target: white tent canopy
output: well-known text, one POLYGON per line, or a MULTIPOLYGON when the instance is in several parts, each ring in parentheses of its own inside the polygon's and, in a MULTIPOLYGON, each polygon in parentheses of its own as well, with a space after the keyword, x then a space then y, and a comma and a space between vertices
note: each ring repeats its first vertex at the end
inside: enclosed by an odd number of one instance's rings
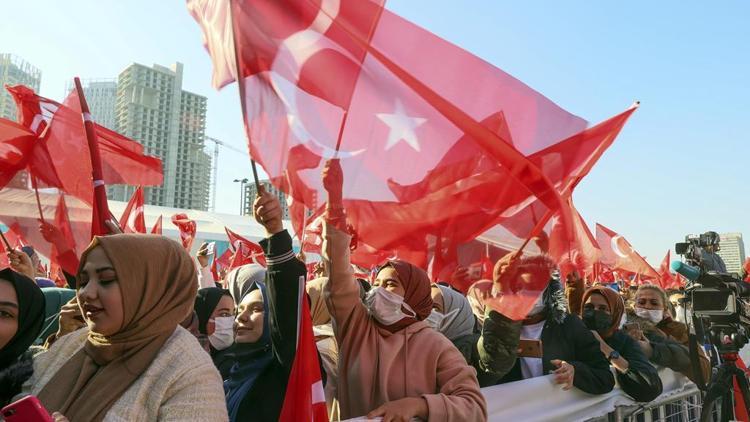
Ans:
MULTIPOLYGON (((224 226, 250 240, 257 242, 265 237, 265 229, 250 216, 243 216, 157 206, 146 204, 144 208, 146 226, 149 231, 159 217, 163 218, 163 235, 178 240, 180 231, 171 223, 171 216, 177 213, 184 213, 191 219, 197 222, 197 230, 196 239, 193 245, 194 253, 202 241, 209 241, 224 242, 224 250, 229 243, 225 231, 224 226)), ((16 218, 39 219, 39 213, 35 197, 34 191, 4 188, 0 192, 0 222, 6 223, 16 218)), ((90 207, 75 197, 66 194, 65 198, 71 223, 87 221, 90 217, 90 207)), ((53 190, 47 189, 39 192, 43 212, 47 221, 54 222, 54 214, 59 195, 53 190)), ((109 200, 110 211, 116 218, 120 218, 127 204, 123 202, 109 200)), ((290 221, 284 221, 285 228, 293 234, 290 221)))

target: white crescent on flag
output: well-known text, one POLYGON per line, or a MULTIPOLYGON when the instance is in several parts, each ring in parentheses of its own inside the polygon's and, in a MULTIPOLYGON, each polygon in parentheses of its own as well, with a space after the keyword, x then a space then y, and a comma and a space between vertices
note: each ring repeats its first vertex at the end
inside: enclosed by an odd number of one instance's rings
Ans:
POLYGON ((611 247, 614 253, 620 257, 623 258, 628 258, 629 255, 622 252, 622 251, 619 247, 618 240, 623 237, 619 235, 618 235, 611 238, 611 247))

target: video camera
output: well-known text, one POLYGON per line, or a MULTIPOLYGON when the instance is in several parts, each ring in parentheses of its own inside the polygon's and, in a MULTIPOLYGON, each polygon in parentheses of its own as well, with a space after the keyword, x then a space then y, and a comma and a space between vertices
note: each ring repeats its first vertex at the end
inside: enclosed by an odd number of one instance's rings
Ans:
POLYGON ((705 270, 702 264, 700 248, 719 243, 710 236, 701 235, 694 237, 686 237, 687 242, 676 244, 676 252, 685 256, 685 262, 676 261, 672 263, 672 269, 684 276, 688 281, 684 303, 691 309, 693 317, 702 322, 706 329, 704 334, 710 334, 708 339, 713 344, 723 353, 736 352, 749 341, 747 333, 750 329, 750 284, 729 274, 705 270))
POLYGON ((720 237, 717 232, 709 231, 699 235, 689 235, 685 236, 685 242, 675 243, 675 249, 676 253, 685 257, 686 262, 687 264, 701 268, 705 268, 702 262, 702 250, 707 247, 712 246, 716 247, 718 249, 720 242, 720 237))

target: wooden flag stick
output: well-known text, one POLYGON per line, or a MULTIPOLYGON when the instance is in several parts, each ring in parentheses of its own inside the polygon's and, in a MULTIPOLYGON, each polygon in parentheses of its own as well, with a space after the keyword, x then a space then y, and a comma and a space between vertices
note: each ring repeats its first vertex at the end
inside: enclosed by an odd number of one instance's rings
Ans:
POLYGON ((9 252, 13 250, 1 229, 0 231, 0 236, 6 248, 6 252, 7 250, 9 252))
POLYGON ((41 205, 40 196, 39 194, 37 181, 35 176, 29 172, 29 174, 31 177, 32 185, 35 192, 35 196, 38 210, 40 218, 42 222, 45 222, 45 220, 41 205))
MULTIPOLYGON (((238 88, 244 124, 245 124, 246 134, 248 133, 247 128, 247 117, 245 99, 245 92, 244 79, 241 74, 240 69, 240 56, 237 48, 235 22, 233 15, 233 7, 234 1, 230 0, 229 3, 230 15, 230 19, 232 27, 232 36, 233 48, 235 56, 235 77, 238 88)), ((251 154, 249 154, 251 159, 251 165, 256 191, 260 192, 260 184, 257 171, 256 163, 251 154)))

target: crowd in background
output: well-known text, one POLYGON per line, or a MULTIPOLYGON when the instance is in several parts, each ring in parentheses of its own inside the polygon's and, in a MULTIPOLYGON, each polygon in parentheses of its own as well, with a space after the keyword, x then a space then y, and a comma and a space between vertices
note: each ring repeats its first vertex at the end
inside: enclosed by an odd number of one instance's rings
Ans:
POLYGON ((387 261, 370 280, 356 279, 350 260, 350 236, 341 197, 342 173, 335 159, 327 164, 322 178, 330 199, 323 228, 323 262, 312 275, 292 249, 292 236, 282 227, 279 200, 261 189, 252 211, 268 235, 260 242, 268 265, 248 264, 231 270, 217 284, 208 276, 205 246, 192 258, 179 243, 157 235, 119 234, 95 238, 81 256, 79 273, 68 278, 70 288, 52 288, 36 277, 33 250, 8 251, 11 268, 0 271, 0 405, 4 406, 31 393, 59 421, 139 420, 278 421, 296 353, 300 288, 306 290, 323 379, 326 406, 330 420, 366 417, 386 420, 486 421, 488 408, 480 388, 552 374, 562 389, 578 389, 589 394, 607 394, 617 385, 637 402, 650 402, 663 393, 657 367, 667 367, 696 381, 708 379, 711 362, 700 352, 698 368, 691 364, 689 337, 679 302, 680 293, 649 284, 631 287, 586 282, 574 272, 561 281, 556 264, 547 255, 507 255, 496 263, 492 280, 480 280, 463 292, 440 280, 431 281, 424 269, 402 260, 387 261), (523 319, 514 321, 488 305, 488 299, 506 294, 505 286, 530 277, 545 277, 545 287, 523 319))

